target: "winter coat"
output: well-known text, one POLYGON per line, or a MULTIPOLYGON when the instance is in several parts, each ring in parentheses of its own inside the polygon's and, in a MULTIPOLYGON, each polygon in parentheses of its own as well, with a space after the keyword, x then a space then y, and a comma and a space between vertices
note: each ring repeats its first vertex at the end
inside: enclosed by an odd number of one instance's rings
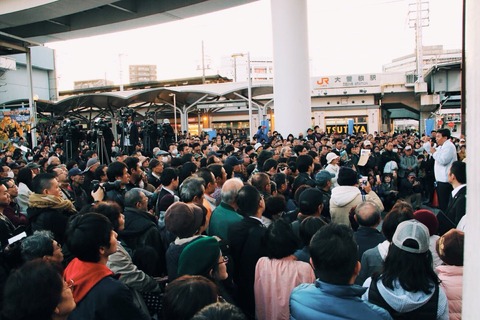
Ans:
POLYGON ((462 307, 462 299, 463 277, 463 266, 459 266, 441 265, 443 266, 438 266, 435 270, 441 281, 441 286, 444 290, 448 299, 449 313, 450 320, 457 320, 461 319, 462 307))
POLYGON ((316 280, 315 284, 301 284, 292 291, 290 298, 290 309, 291 315, 290 319, 295 320, 315 320, 319 319, 326 320, 349 319, 367 319, 371 320, 382 319, 392 319, 387 311, 366 301, 362 301, 361 296, 367 289, 357 285, 336 285, 316 280))
POLYGON ((363 196, 362 195, 359 188, 354 186, 340 186, 332 189, 332 195, 330 201, 330 211, 332 219, 332 222, 345 225, 350 226, 349 214, 351 209, 361 203, 368 200, 374 202, 379 208, 381 211, 385 210, 381 200, 378 196, 374 191, 370 191, 367 195, 363 196))

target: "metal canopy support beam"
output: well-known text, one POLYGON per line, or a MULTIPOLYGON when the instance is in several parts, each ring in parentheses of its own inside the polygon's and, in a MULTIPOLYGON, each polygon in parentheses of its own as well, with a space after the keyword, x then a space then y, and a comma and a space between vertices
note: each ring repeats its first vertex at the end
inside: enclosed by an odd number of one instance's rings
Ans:
POLYGON ((3 41, 0 41, 0 47, 2 47, 25 53, 27 53, 28 49, 28 48, 22 46, 7 42, 3 41))
POLYGON ((186 110, 187 114, 190 110, 190 109, 194 107, 207 97, 208 97, 208 94, 205 95, 198 99, 187 107, 186 110))
POLYGON ((136 12, 130 10, 119 6, 117 5, 111 4, 107 4, 107 6, 108 6, 121 11, 133 14, 136 14, 136 12))

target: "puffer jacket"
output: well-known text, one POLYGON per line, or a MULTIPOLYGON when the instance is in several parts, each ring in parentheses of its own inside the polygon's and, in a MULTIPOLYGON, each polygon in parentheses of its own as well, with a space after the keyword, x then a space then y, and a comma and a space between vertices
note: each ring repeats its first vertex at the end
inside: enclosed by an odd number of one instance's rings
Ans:
POLYGON ((349 213, 351 209, 364 201, 373 201, 379 208, 382 212, 384 208, 382 201, 374 191, 370 191, 368 194, 363 197, 358 187, 352 186, 340 186, 333 189, 330 201, 330 211, 332 219, 332 222, 345 225, 350 226, 349 213))
POLYGON ((316 280, 315 284, 302 284, 296 287, 292 292, 290 296, 290 320, 307 320, 322 319, 326 320, 343 319, 370 319, 368 320, 392 319, 387 311, 366 301, 362 301, 361 296, 368 289, 357 285, 336 285, 316 280))
POLYGON ((454 320, 461 319, 462 307, 463 270, 463 266, 457 266, 441 265, 443 266, 438 266, 435 270, 441 281, 441 286, 444 290, 446 294, 448 300, 449 310, 449 319, 454 320))

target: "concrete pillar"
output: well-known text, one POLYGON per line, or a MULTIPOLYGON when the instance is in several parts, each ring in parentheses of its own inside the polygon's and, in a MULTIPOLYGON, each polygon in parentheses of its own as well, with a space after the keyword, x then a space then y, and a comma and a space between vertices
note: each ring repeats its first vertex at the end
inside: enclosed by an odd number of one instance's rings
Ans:
POLYGON ((480 14, 480 3, 476 0, 466 0, 466 29, 465 33, 466 39, 465 49, 466 59, 466 111, 465 125, 467 126, 466 137, 468 144, 469 153, 467 159, 467 223, 465 239, 464 269, 462 319, 474 319, 478 318, 478 298, 480 294, 480 287, 478 284, 478 276, 480 268, 480 250, 477 249, 480 242, 480 232, 477 231, 480 227, 480 215, 477 210, 480 206, 480 199, 478 196, 480 193, 480 167, 477 160, 476 153, 480 147, 480 127, 478 124, 480 117, 480 92, 478 89, 480 85, 480 38, 476 35, 480 29, 480 21, 478 17, 480 14))
POLYGON ((368 114, 368 121, 367 119, 368 127, 368 132, 369 134, 373 134, 376 130, 378 133, 381 129, 380 124, 380 109, 378 108, 370 108, 372 109, 368 109, 367 116, 368 114))
POLYGON ((183 131, 188 131, 188 112, 186 111, 186 107, 182 107, 182 111, 180 113, 180 118, 181 116, 180 122, 182 134, 183 134, 183 131))
POLYGON ((274 99, 275 129, 285 137, 290 133, 297 137, 299 132, 305 133, 311 122, 311 105, 310 86, 308 40, 307 11, 307 0, 271 0, 273 39, 274 83, 274 99))

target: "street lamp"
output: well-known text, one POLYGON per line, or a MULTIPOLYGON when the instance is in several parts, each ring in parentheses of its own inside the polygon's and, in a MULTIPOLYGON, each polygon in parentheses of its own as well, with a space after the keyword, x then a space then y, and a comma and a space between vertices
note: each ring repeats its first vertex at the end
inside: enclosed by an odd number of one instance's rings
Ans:
POLYGON ((249 134, 250 140, 252 139, 253 135, 254 135, 252 125, 253 127, 252 118, 252 83, 251 70, 251 66, 250 53, 248 52, 246 53, 242 53, 232 54, 232 58, 234 58, 235 64, 235 82, 236 80, 236 58, 238 57, 242 57, 246 56, 247 58, 247 62, 248 82, 248 100, 249 122, 249 134))
POLYGON ((176 94, 174 93, 170 93, 169 96, 173 97, 174 116, 175 134, 175 142, 178 142, 177 129, 177 118, 176 111, 177 107, 176 102, 176 94))

